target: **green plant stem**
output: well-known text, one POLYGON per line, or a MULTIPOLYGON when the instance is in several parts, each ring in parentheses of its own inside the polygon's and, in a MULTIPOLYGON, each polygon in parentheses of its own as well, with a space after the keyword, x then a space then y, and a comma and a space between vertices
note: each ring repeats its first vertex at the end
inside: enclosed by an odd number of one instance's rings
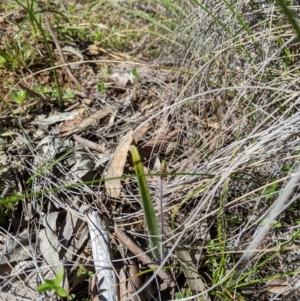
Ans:
POLYGON ((281 6, 284 13, 287 17, 289 21, 293 27, 297 34, 298 38, 299 41, 300 39, 300 28, 298 24, 299 24, 297 20, 295 18, 292 11, 290 10, 286 4, 286 1, 284 0, 278 0, 279 5, 281 6))
POLYGON ((145 221, 149 237, 149 247, 152 251, 152 254, 155 260, 160 261, 162 257, 162 246, 161 237, 154 209, 146 179, 146 175, 144 173, 143 167, 139 153, 135 146, 131 146, 131 150, 133 162, 140 192, 141 196, 143 209, 145 217, 145 221))
MULTIPOLYGON (((40 22, 39 22, 35 16, 35 12, 33 10, 33 0, 31 3, 32 5, 30 5, 29 1, 27 1, 27 5, 22 4, 19 0, 15 0, 28 14, 31 22, 33 26, 36 24, 42 36, 46 46, 51 63, 52 67, 55 67, 55 63, 53 55, 45 33, 40 22)), ((63 104, 63 100, 59 82, 57 73, 55 68, 53 68, 53 73, 55 80, 56 87, 58 95, 58 103, 61 108, 63 104)))

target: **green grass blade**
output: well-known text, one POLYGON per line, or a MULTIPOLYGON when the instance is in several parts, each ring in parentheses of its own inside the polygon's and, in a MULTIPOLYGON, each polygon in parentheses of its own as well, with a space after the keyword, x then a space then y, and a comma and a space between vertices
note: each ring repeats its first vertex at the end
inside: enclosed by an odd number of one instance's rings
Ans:
MULTIPOLYGON (((36 17, 36 13, 34 10, 33 6, 33 2, 32 0, 31 5, 27 0, 27 5, 24 5, 21 1, 17 0, 15 0, 17 4, 19 4, 28 14, 31 23, 35 31, 36 29, 35 27, 36 25, 41 34, 45 43, 45 45, 47 49, 50 61, 52 66, 55 67, 55 62, 53 54, 52 56, 52 51, 46 35, 46 33, 43 28, 40 20, 36 17)), ((56 87, 58 95, 57 94, 59 106, 61 107, 63 106, 63 102, 61 89, 58 76, 56 69, 57 68, 53 68, 52 72, 53 72, 56 87)))
POLYGON ((281 6, 284 13, 288 19, 290 23, 293 27, 297 34, 298 38, 299 41, 300 39, 300 28, 297 21, 294 16, 293 12, 291 11, 287 5, 285 0, 278 0, 279 5, 281 6))
POLYGON ((149 246, 152 250, 152 254, 155 259, 159 261, 162 256, 162 250, 161 237, 159 229, 158 222, 156 218, 154 208, 149 191, 149 190, 144 172, 143 167, 139 153, 135 146, 131 146, 131 152, 136 175, 141 196, 146 225, 149 237, 149 246))
POLYGON ((228 8, 234 16, 236 16, 240 24, 250 37, 253 42, 254 42, 254 39, 252 35, 251 31, 247 25, 246 23, 238 12, 237 13, 231 4, 230 6, 230 3, 228 1, 224 0, 223 1, 228 8))
POLYGON ((230 28, 226 26, 225 23, 224 23, 208 9, 198 1, 196 0, 191 0, 197 5, 211 17, 228 33, 233 37, 235 36, 233 32, 229 29, 230 28))
POLYGON ((125 8, 122 8, 122 10, 133 15, 144 19, 150 22, 156 26, 157 26, 162 29, 165 30, 170 33, 174 33, 172 32, 174 31, 162 23, 156 20, 158 19, 154 18, 153 18, 149 15, 145 13, 138 11, 125 8))
POLYGON ((74 152, 80 148, 80 147, 77 146, 69 150, 58 158, 53 161, 54 160, 47 160, 47 159, 42 163, 41 164, 37 171, 33 173, 31 177, 26 181, 26 184, 30 184, 36 177, 40 176, 51 169, 56 164, 66 158, 66 157, 74 152))
POLYGON ((181 208, 186 202, 197 194, 205 190, 209 185, 210 184, 205 184, 195 189, 190 193, 175 207, 173 212, 171 216, 171 226, 172 230, 175 230, 175 219, 177 215, 181 208))

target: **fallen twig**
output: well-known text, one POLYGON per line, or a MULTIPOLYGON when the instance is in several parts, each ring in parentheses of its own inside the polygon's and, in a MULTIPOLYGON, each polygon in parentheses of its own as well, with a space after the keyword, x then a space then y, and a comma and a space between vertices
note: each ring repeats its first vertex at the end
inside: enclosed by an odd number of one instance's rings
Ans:
POLYGON ((165 271, 161 269, 159 269, 159 266, 140 248, 118 227, 116 226, 115 225, 114 230, 118 238, 122 243, 125 246, 146 265, 150 268, 154 270, 157 275, 165 282, 166 286, 165 288, 169 287, 170 288, 174 288, 176 284, 169 274, 165 271))
POLYGON ((62 50, 55 33, 54 32, 50 23, 48 16, 45 14, 43 14, 47 28, 55 44, 57 50, 59 54, 62 64, 65 65, 66 70, 69 76, 75 84, 77 86, 81 87, 81 88, 84 93, 84 97, 88 97, 88 94, 86 90, 80 83, 78 80, 73 74, 70 68, 67 64, 62 50))
POLYGON ((101 153, 107 154, 109 152, 103 148, 98 144, 86 139, 81 137, 82 136, 74 135, 73 136, 74 140, 83 145, 91 149, 93 149, 101 153))

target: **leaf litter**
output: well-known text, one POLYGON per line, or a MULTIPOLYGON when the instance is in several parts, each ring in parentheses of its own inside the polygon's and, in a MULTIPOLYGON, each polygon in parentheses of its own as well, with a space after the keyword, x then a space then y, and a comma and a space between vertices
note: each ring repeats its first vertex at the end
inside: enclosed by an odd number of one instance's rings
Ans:
MULTIPOLYGON (((24 230, 27 236, 22 240, 16 236, 17 245, 12 250, 3 248, 1 267, 11 273, 10 264, 28 263, 29 267, 38 266, 42 271, 40 279, 27 286, 28 290, 34 292, 30 299, 37 299, 36 286, 47 279, 54 279, 56 274, 61 268, 65 269, 63 287, 68 291, 76 292, 80 277, 75 277, 80 265, 96 273, 96 290, 101 289, 101 270, 95 269, 98 260, 104 261, 112 268, 111 258, 102 258, 103 243, 93 246, 96 241, 92 238, 91 245, 87 235, 95 231, 91 226, 91 216, 95 216, 97 205, 106 208, 104 214, 113 215, 122 208, 114 200, 121 200, 126 203, 129 191, 124 190, 124 183, 131 186, 135 184, 120 179, 128 171, 128 151, 134 137, 136 145, 145 140, 145 134, 151 130, 151 122, 143 122, 160 108, 159 102, 146 95, 148 87, 157 84, 149 82, 147 75, 139 74, 139 78, 147 80, 147 86, 137 88, 131 70, 131 66, 122 67, 122 73, 117 65, 111 65, 116 71, 106 78, 114 84, 108 86, 106 94, 99 95, 95 98, 71 111, 60 111, 50 98, 34 91, 34 87, 30 87, 30 82, 26 84, 21 83, 20 87, 27 91, 31 101, 20 108, 14 109, 13 113, 21 116, 16 118, 20 122, 34 147, 31 152, 25 145, 23 150, 17 145, 8 143, 15 137, 6 138, 6 151, 8 158, 7 165, 14 163, 23 174, 26 188, 18 193, 28 193, 28 200, 21 214, 26 214, 26 221, 20 216, 14 223, 24 230), (22 115, 32 107, 30 122, 25 122, 22 115), (118 177, 119 179, 103 182, 92 182, 104 176, 108 178, 118 177), (90 185, 83 184, 86 180, 91 181, 90 185), (139 131, 133 131, 143 123, 139 131), (65 262, 73 262, 69 268, 65 262), (152 106, 144 106, 152 102, 152 106), (93 252, 88 251, 90 246, 93 252), (36 135, 38 129, 40 135, 36 135), (106 205, 100 205, 105 201, 106 205)), ((17 135, 23 136, 8 109, 6 117, 7 122, 2 124, 8 129, 15 130, 17 135)), ((16 273, 27 275, 29 283, 37 277, 37 273, 28 273, 28 266, 24 270, 20 267, 16 273)), ((7 294, 18 298, 15 288, 18 284, 18 280, 13 287, 4 287, 7 294)), ((149 257, 141 257, 142 262, 151 267, 158 267, 149 257)), ((162 271, 157 274, 167 283, 169 282, 170 275, 162 271)), ((82 58, 73 48, 62 48, 65 54, 70 52, 82 58)), ((72 70, 83 72, 87 65, 82 63, 72 70)), ((130 247, 137 257, 142 255, 143 250, 130 247)), ((140 273, 137 265, 129 277, 136 277, 134 273, 140 273)), ((18 227, 11 227, 11 233, 18 232, 18 227)), ((129 291, 129 297, 138 287, 133 287, 129 291)), ((73 104, 66 101, 66 109, 73 104)), ((102 217, 98 216, 97 224, 101 223, 102 217)), ((25 297, 27 288, 23 287, 25 297)), ((51 298, 56 298, 52 291, 51 298)), ((144 85, 142 79, 139 85, 144 85)), ((108 274, 113 276, 115 271, 108 274)), ((165 285, 163 291, 169 286, 165 285)), ((110 253, 109 248, 106 253, 110 253)))
MULTIPOLYGON (((176 78, 176 72, 168 71, 150 65, 122 62, 129 56, 93 45, 87 47, 92 54, 93 63, 85 63, 92 58, 74 42, 72 46, 60 47, 66 62, 72 63, 69 71, 57 70, 62 88, 83 89, 75 93, 75 100, 65 99, 61 110, 57 102, 57 97, 35 91, 40 85, 52 88, 53 74, 45 68, 50 67, 46 60, 41 60, 39 67, 21 68, 19 72, 1 69, 1 77, 8 78, 22 89, 27 91, 28 98, 20 107, 10 102, 9 87, 2 87, 6 102, 1 110, 3 114, 0 119, 1 131, 14 134, 3 137, 4 146, 0 156, 6 181, 1 181, 2 197, 25 196, 16 208, 1 208, 7 216, 1 215, 1 247, 0 270, 7 283, 1 281, 1 290, 7 300, 25 299, 38 300, 36 287, 46 279, 54 279, 59 268, 65 268, 64 288, 79 297, 93 296, 95 300, 102 286, 123 285, 120 298, 136 300, 134 294, 149 280, 155 271, 158 281, 150 281, 148 287, 137 296, 147 300, 155 298, 159 292, 164 300, 175 298, 175 292, 189 287, 195 295, 208 288, 198 276, 204 264, 194 259, 194 253, 202 253, 204 244, 215 236, 210 226, 218 215, 218 200, 224 195, 222 174, 231 168, 232 173, 244 172, 242 180, 233 179, 229 184, 227 209, 229 214, 247 217, 252 220, 264 212, 263 205, 269 201, 260 195, 262 201, 251 210, 247 206, 247 194, 251 195, 257 188, 256 176, 268 182, 271 174, 283 175, 275 167, 278 156, 284 156, 284 148, 288 145, 293 148, 293 134, 277 122, 271 130, 286 133, 284 140, 262 127, 255 137, 235 142, 233 136, 240 136, 238 130, 251 123, 250 117, 240 117, 240 107, 224 101, 218 106, 218 95, 199 96, 199 103, 187 102, 174 106, 181 98, 173 91, 181 91, 186 79, 176 78), (130 144, 136 145, 143 157, 144 170, 150 173, 158 171, 163 159, 167 158, 169 172, 196 172, 214 177, 213 186, 208 179, 184 175, 180 177, 167 176, 163 194, 166 220, 180 206, 176 219, 177 231, 168 230, 172 235, 166 245, 168 251, 176 244, 178 233, 185 233, 183 240, 197 250, 192 252, 181 246, 169 258, 169 266, 181 265, 179 270, 165 271, 147 255, 145 229, 136 182, 130 177, 133 173, 132 164, 127 155, 130 144), (111 284, 101 282, 100 262, 105 261, 111 271, 106 277, 120 277, 120 283, 114 278, 111 284), (187 217, 194 213, 198 222, 192 227, 186 226, 187 217), (238 165, 232 168, 232 153, 241 157, 238 165), (102 182, 104 178, 118 177, 129 175, 124 179, 102 182), (254 144, 263 137, 270 137, 268 143, 254 144), (110 74, 103 75, 104 64, 109 66, 110 74), (134 68, 138 71, 138 79, 134 78, 132 72, 134 68), (99 231, 103 234, 104 242, 98 241, 99 231), (97 85, 104 80, 103 91, 97 85), (90 279, 91 285, 84 285, 86 279, 90 279), (206 196, 213 196, 207 202, 206 196), (109 223, 102 228, 104 221, 109 223)), ((289 282, 281 278, 266 282, 262 292, 285 295, 292 290, 281 290, 282 285, 287 287, 289 282)), ((155 204, 159 202, 157 181, 149 177, 151 195, 155 204)), ((251 238, 251 227, 244 223, 246 238, 251 238)), ((61 58, 52 45, 55 61, 59 62, 61 58)), ((288 119, 292 127, 298 127, 297 121, 288 119)), ((239 243, 232 241, 233 249, 240 248, 239 243)), ((45 50, 43 45, 38 45, 41 54, 45 50)), ((0 19, 8 27, 5 20, 9 15, 0 19)), ((195 90, 199 92, 199 86, 195 85, 195 90)), ((51 298, 58 298, 52 292, 51 298)))

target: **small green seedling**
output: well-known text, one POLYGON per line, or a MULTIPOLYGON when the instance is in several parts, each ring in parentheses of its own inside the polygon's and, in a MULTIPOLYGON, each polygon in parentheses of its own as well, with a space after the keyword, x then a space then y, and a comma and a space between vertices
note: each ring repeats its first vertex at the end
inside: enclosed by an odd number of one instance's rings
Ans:
POLYGON ((1 49, 0 50, 1 61, 4 63, 2 64, 7 63, 12 63, 12 64, 16 63, 15 59, 7 52, 1 49))
POLYGON ((151 54, 153 58, 158 58, 160 53, 158 49, 154 49, 150 51, 150 55, 151 54))
POLYGON ((3 68, 5 66, 6 60, 3 56, 0 55, 0 68, 3 68))
POLYGON ((105 85, 105 83, 106 82, 102 81, 101 82, 97 84, 97 88, 98 92, 100 92, 105 93, 107 89, 105 85))
POLYGON ((14 102, 20 105, 22 105, 26 99, 27 98, 27 94, 26 90, 21 89, 17 91, 12 91, 12 102, 14 102))
POLYGON ((176 292, 175 295, 176 300, 178 300, 190 297, 192 296, 192 293, 190 288, 188 288, 184 291, 186 292, 176 292))
POLYGON ((104 65, 102 69, 103 72, 108 75, 111 74, 111 71, 107 65, 104 65))
POLYGON ((139 74, 138 70, 134 67, 134 68, 131 69, 131 72, 134 77, 134 82, 137 82, 139 74))
POLYGON ((67 88, 63 94, 63 99, 75 99, 75 94, 74 92, 71 88, 67 88))
POLYGON ((79 266, 79 268, 77 274, 78 277, 83 275, 85 276, 92 277, 96 274, 93 272, 88 270, 82 266, 79 266))
POLYGON ((53 89, 49 87, 45 86, 36 86, 38 87, 34 87, 34 91, 44 95, 52 95, 53 91, 53 89))
POLYGON ((95 30, 93 33, 94 41, 96 42, 101 41, 101 38, 102 40, 104 34, 103 30, 95 30))
POLYGON ((64 276, 64 269, 61 269, 57 274, 55 279, 53 280, 45 280, 45 283, 42 284, 37 287, 37 291, 40 293, 42 293, 48 291, 55 290, 56 294, 61 297, 67 297, 68 295, 67 291, 62 287, 61 288, 60 284, 64 276))

